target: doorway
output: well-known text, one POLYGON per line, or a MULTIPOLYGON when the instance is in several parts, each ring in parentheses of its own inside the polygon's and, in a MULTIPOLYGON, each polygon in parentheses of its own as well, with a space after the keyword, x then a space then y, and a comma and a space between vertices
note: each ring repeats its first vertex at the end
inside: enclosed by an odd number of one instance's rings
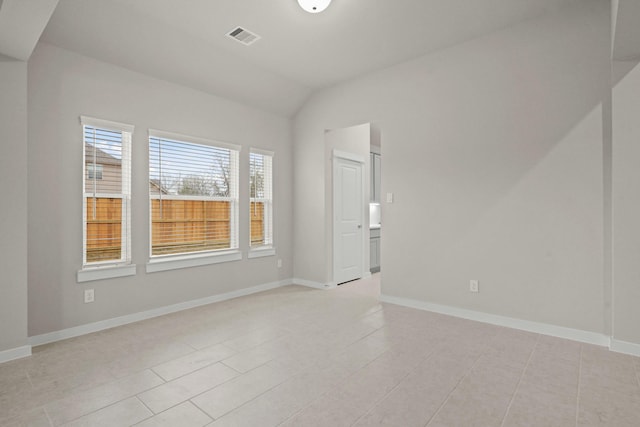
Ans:
POLYGON ((364 203, 363 178, 364 162, 356 156, 346 153, 334 151, 333 156, 333 259, 334 272, 333 277, 335 283, 339 284, 358 279, 363 277, 364 265, 364 214, 363 209, 364 203))

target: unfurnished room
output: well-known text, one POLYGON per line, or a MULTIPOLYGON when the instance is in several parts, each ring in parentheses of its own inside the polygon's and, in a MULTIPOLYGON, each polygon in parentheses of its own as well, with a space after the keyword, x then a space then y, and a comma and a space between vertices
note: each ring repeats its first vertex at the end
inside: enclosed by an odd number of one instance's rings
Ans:
POLYGON ((0 426, 464 426, 640 426, 640 28, 640 2, 635 0, 0 0, 0 307, 0 426))

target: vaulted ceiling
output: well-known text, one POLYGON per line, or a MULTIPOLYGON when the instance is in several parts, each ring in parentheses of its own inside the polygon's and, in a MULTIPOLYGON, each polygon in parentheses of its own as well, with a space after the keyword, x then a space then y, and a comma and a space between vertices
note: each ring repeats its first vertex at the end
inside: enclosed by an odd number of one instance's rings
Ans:
POLYGON ((640 61, 640 1, 636 0, 619 0, 615 18, 615 31, 613 45, 613 58, 617 60, 626 61, 640 61))
MULTIPOLYGON (((4 0, 0 10, 0 53, 23 60, 28 58, 43 28, 42 41, 152 76, 228 98, 282 115, 293 115, 313 91, 459 43, 541 15, 560 7, 568 7, 577 0, 334 0, 327 10, 319 14, 305 13, 294 0, 60 0, 4 0), (239 25, 259 35, 261 39, 247 47, 224 35, 239 25)), ((640 15, 640 3, 636 0, 619 0, 619 14, 616 30, 615 51, 626 58, 640 55, 640 26, 634 25, 640 15)))

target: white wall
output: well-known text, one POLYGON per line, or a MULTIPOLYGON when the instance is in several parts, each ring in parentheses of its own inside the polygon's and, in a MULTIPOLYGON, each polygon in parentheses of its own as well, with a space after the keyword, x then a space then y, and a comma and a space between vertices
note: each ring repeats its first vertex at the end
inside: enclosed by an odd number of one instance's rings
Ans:
POLYGON ((290 278, 292 274, 291 233, 292 213, 291 202, 292 158, 290 120, 196 91, 155 79, 66 51, 50 45, 40 44, 29 61, 29 140, 28 163, 29 203, 28 233, 29 303, 29 335, 33 336, 102 320, 290 278), (148 165, 148 128, 158 129, 242 145, 240 174, 248 175, 248 150, 252 146, 275 151, 274 164, 274 227, 277 256, 247 260, 248 238, 248 180, 241 180, 240 199, 240 242, 245 258, 241 261, 148 274, 144 272, 149 250, 148 165), (133 262, 137 264, 137 276, 77 284, 76 275, 82 261, 82 133, 79 118, 80 114, 135 125, 132 153, 132 240, 133 262), (96 301, 91 304, 83 304, 84 288, 94 288, 96 301), (276 258, 283 258, 283 269, 276 268, 276 258))
POLYGON ((605 2, 590 0, 467 43, 461 44, 315 94, 294 119, 294 216, 295 277, 327 282, 325 251, 325 231, 316 225, 323 222, 325 188, 322 131, 370 121, 382 134, 382 191, 395 193, 394 204, 383 204, 382 256, 385 261, 381 287, 385 294, 600 333, 605 333, 603 293, 603 154, 602 102, 606 99, 610 77, 610 8, 605 2), (468 290, 469 279, 480 279, 480 294, 471 294, 468 290))
POLYGON ((640 345, 640 66, 635 62, 614 62, 614 71, 621 73, 619 80, 613 89, 613 196, 614 239, 613 250, 614 282, 613 305, 614 311, 613 336, 615 340, 633 343, 640 345))
MULTIPOLYGON (((0 352, 17 349, 27 345, 27 63, 3 58, 0 54, 0 146, 2 150, 0 156, 0 181, 3 192, 0 213, 0 352)), ((5 353, 6 357, 0 356, 0 360, 19 356, 5 353)))

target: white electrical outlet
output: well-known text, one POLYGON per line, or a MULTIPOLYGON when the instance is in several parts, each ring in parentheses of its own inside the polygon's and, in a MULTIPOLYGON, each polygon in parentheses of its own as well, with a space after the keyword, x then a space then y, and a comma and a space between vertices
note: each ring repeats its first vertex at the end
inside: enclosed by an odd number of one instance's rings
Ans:
POLYGON ((86 289, 84 292, 84 303, 91 303, 95 301, 94 289, 86 289))
POLYGON ((475 293, 479 292, 479 281, 477 280, 470 280, 469 287, 470 292, 475 292, 475 293))
POLYGON ((282 268, 282 259, 278 259, 277 262, 277 268, 282 268))

